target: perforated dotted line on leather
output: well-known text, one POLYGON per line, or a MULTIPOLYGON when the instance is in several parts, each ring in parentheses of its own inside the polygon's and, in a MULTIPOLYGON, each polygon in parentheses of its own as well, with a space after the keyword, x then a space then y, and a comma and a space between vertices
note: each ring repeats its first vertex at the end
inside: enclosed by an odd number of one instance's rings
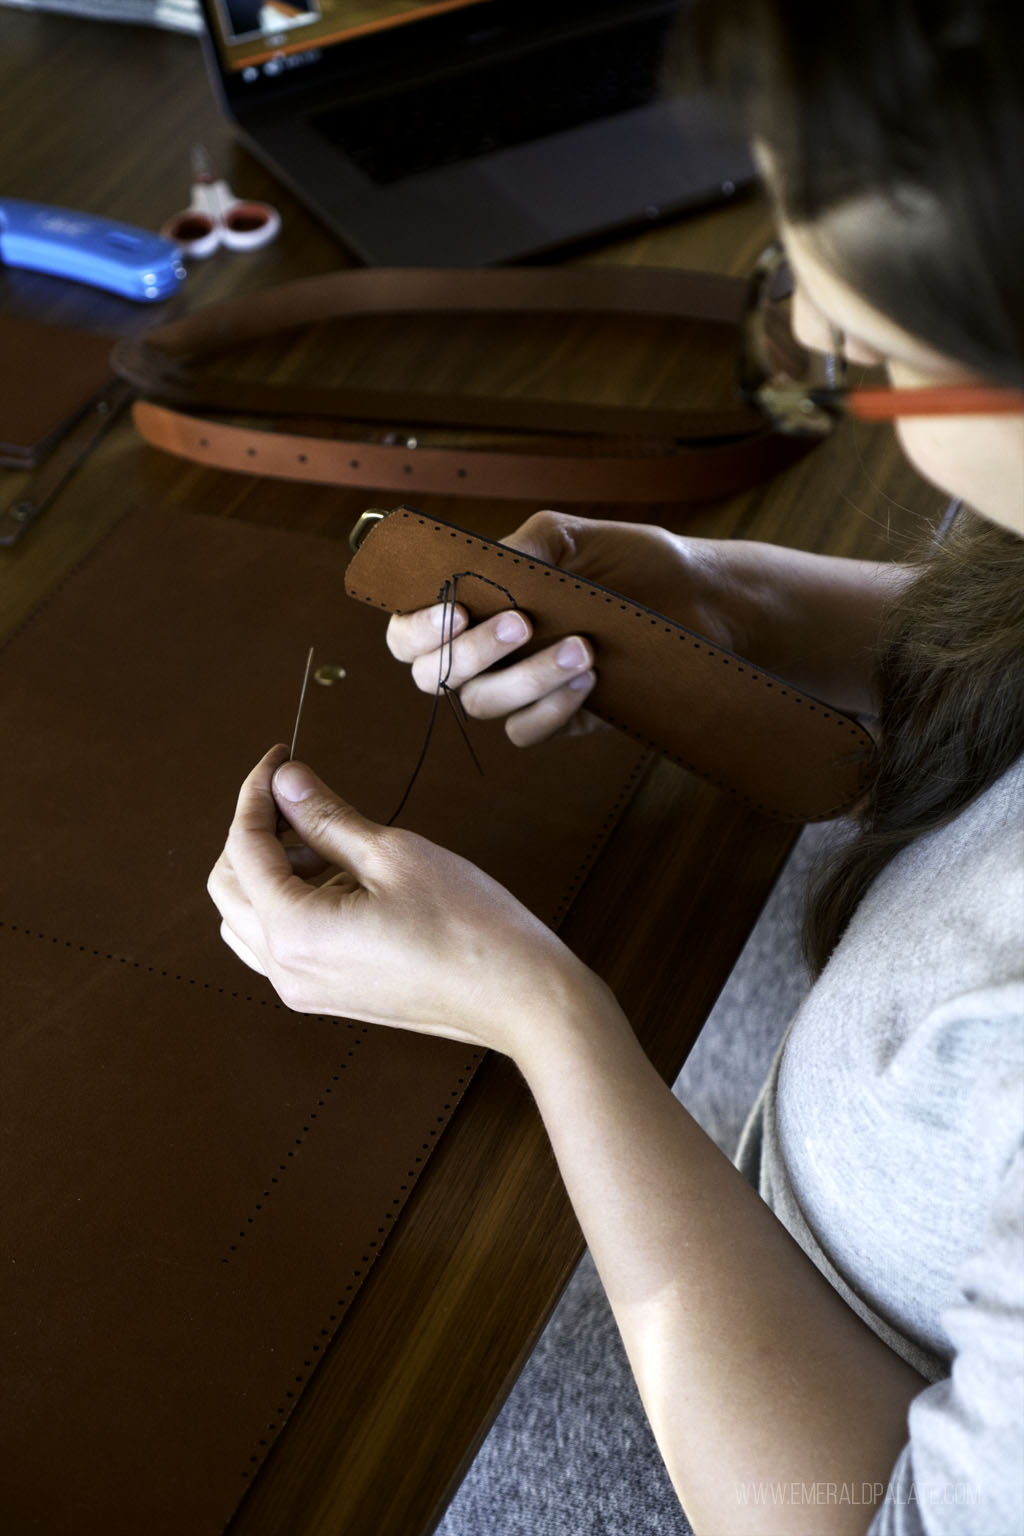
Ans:
POLYGON ((586 877, 589 873, 608 836, 618 819, 624 806, 631 798, 650 761, 650 755, 644 754, 637 762, 620 789, 604 820, 581 859, 565 890, 550 922, 550 926, 557 931, 568 912, 586 877))
MULTIPOLYGON (((818 713, 823 721, 833 721, 839 734, 848 736, 857 742, 862 752, 867 750, 866 734, 858 724, 847 717, 782 684, 759 669, 730 655, 723 654, 721 649, 692 638, 690 633, 675 626, 663 625, 665 634, 673 635, 726 666, 732 665, 737 675, 745 675, 752 683, 761 684, 768 690, 775 690, 779 698, 788 698, 795 706, 806 707, 807 713, 818 713)), ((634 728, 606 711, 602 705, 602 719, 718 788, 724 789, 755 811, 785 822, 803 823, 809 817, 798 811, 783 812, 754 798, 725 777, 712 775, 680 755, 645 737, 634 728)), ((839 814, 851 804, 849 797, 825 809, 818 809, 813 813, 815 819, 828 819, 839 814)), ((636 617, 645 617, 642 611, 635 609, 636 617)))
POLYGON ((294 1137, 292 1146, 282 1155, 285 1160, 278 1163, 276 1170, 265 1182, 268 1187, 264 1188, 260 1199, 254 1203, 235 1239, 230 1243, 228 1253, 223 1256, 221 1262, 226 1265, 232 1262, 232 1256, 240 1251, 240 1247, 250 1235, 259 1217, 293 1165, 289 1160, 294 1159, 314 1128, 312 1123, 318 1119, 320 1110, 327 1108, 327 1100, 341 1080, 341 1074, 346 1070, 358 1047, 369 1032, 368 1026, 358 1024, 348 1020, 325 1019, 321 1022, 333 1023, 350 1034, 346 1060, 339 1062, 330 1082, 321 1091, 314 1109, 305 1112, 300 1134, 294 1137))
POLYGON ((284 1004, 273 998, 259 997, 191 977, 168 968, 148 964, 117 953, 63 938, 16 924, 0 921, 0 929, 16 934, 87 955, 153 976, 262 1007, 284 1011, 284 1004))
POLYGON ((461 1099, 484 1053, 473 1050, 442 1105, 444 1113, 436 1117, 436 1124, 411 1160, 412 1166, 396 1189, 377 1229, 377 1236, 370 1241, 330 1312, 318 1331, 317 1341, 312 1343, 307 1356, 283 1393, 274 1413, 241 1475, 244 1480, 253 1478, 273 1443, 271 1437, 279 1432, 341 1323, 343 1316, 379 1254, 396 1218, 416 1183, 443 1127, 461 1099))

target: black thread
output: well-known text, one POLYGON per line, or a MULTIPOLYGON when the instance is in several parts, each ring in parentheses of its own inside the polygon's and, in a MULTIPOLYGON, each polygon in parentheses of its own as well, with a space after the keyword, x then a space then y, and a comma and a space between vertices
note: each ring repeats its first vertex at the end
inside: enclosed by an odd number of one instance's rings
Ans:
POLYGON ((467 716, 456 691, 449 686, 453 665, 454 624, 458 573, 445 580, 438 597, 442 604, 442 640, 440 651, 438 680, 423 741, 418 758, 398 804, 385 824, 392 827, 404 808, 425 762, 436 722, 439 702, 443 695, 447 700, 457 727, 478 774, 483 775, 483 768, 469 738, 465 724, 467 716))
POLYGON ((518 611, 519 605, 513 593, 493 579, 473 570, 466 570, 461 572, 453 573, 452 581, 457 584, 461 579, 470 578, 482 582, 495 588, 506 598, 511 608, 518 611))

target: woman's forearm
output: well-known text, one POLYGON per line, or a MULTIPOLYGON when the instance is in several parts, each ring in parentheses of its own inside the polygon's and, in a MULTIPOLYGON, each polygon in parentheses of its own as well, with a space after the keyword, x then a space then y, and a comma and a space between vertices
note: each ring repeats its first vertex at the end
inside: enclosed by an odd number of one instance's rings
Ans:
MULTIPOLYGON (((455 1038, 503 1051, 518 1064, 542 1114, 566 1186, 611 1301, 652 1426, 683 1505, 702 1536, 778 1532, 778 1508, 757 1496, 765 1486, 828 1483, 859 1489, 885 1484, 905 1437, 906 1408, 924 1383, 863 1325, 659 1080, 608 989, 509 893, 473 866, 407 831, 369 823, 278 746, 265 756, 243 785, 228 840, 209 881, 226 940, 247 963, 270 978, 285 1003, 299 1012, 357 1018, 455 1038), (276 829, 281 813, 321 860, 346 872, 344 880, 314 887, 296 876, 276 829)), ((797 1500, 784 1511, 787 1536, 832 1532, 862 1536, 870 1513, 859 1502, 829 1506, 830 1527, 822 1528, 820 1504, 797 1500)))
MULTIPOLYGON (((565 1182, 610 1300, 658 1443, 683 1506, 700 1536, 779 1531, 779 1509, 758 1500, 770 1486, 832 1483, 860 1490, 885 1483, 906 1436, 906 1406, 925 1383, 858 1320, 755 1193, 679 1104, 651 1066, 617 1006, 600 985, 586 983, 576 1007, 545 1023, 519 1062, 544 1119, 565 1182)), ((822 1506, 787 1507, 787 1535, 864 1532, 872 1514, 861 1502, 831 1507, 829 1526, 822 1526, 822 1506)))
POLYGON ((719 623, 733 649, 761 666, 842 710, 875 713, 879 627, 888 608, 914 577, 916 567, 894 563, 877 563, 820 555, 763 543, 687 539, 688 553, 711 624, 719 623))

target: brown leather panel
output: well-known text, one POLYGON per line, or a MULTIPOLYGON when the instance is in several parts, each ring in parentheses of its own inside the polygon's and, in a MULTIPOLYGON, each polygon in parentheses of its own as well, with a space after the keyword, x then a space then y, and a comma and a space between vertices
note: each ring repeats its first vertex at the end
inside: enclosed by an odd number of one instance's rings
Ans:
POLYGON ((57 325, 44 324, 6 315, 0 317, 0 440, 0 464, 21 468, 35 466, 53 443, 110 381, 115 373, 110 358, 112 337, 92 334, 57 325))
POLYGON ((3 927, 0 931, 6 1025, 3 1034, 4 1317, 2 1506, 5 1531, 175 1536, 221 1531, 336 1329, 412 1188, 439 1130, 428 1107, 447 1119, 476 1063, 465 1049, 333 1020, 302 1018, 248 1001, 245 979, 239 997, 165 978, 160 972, 3 927))
POLYGON ((594 583, 409 508, 399 508, 371 527, 350 567, 346 584, 349 595, 392 611, 408 611, 438 601, 445 583, 457 575, 457 598, 477 620, 511 605, 521 607, 533 619, 535 648, 571 632, 586 634, 595 646, 597 682, 587 702, 593 712, 764 812, 790 821, 826 820, 852 805, 862 794, 873 745, 870 736, 855 720, 828 707, 674 621, 594 583))
MULTIPOLYGON (((222 1529, 341 1322, 471 1076, 475 1057, 462 1046, 336 1020, 295 1016, 220 943, 204 880, 221 843, 240 779, 266 746, 290 733, 307 645, 349 671, 334 687, 310 686, 298 751, 372 816, 392 812, 417 756, 430 703, 384 650, 382 617, 341 599, 347 550, 328 540, 195 516, 140 512, 129 516, 2 650, 0 681, 9 746, 0 768, 9 831, 0 880, 1 1065, 5 1259, 0 1274, 5 1343, 0 1407, 5 1525, 19 1531, 206 1536, 222 1529)), ((475 858, 550 921, 564 912, 646 759, 620 737, 521 755, 493 728, 470 727, 487 776, 479 778, 445 717, 402 821, 475 858)))
POLYGON ((0 547, 12 547, 27 532, 131 400, 133 392, 125 381, 113 378, 61 432, 14 499, 5 508, 0 502, 0 547))

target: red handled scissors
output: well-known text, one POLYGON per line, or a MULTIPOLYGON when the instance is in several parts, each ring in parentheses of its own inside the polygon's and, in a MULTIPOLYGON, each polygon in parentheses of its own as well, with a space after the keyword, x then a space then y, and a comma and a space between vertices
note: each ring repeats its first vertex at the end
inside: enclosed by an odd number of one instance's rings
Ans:
POLYGON ((226 181, 215 176, 206 149, 200 144, 194 144, 191 155, 193 185, 190 207, 171 216, 161 228, 161 234, 175 242, 186 258, 205 259, 221 246, 237 252, 260 248, 275 239, 282 226, 278 210, 268 203, 244 201, 237 198, 226 181))

